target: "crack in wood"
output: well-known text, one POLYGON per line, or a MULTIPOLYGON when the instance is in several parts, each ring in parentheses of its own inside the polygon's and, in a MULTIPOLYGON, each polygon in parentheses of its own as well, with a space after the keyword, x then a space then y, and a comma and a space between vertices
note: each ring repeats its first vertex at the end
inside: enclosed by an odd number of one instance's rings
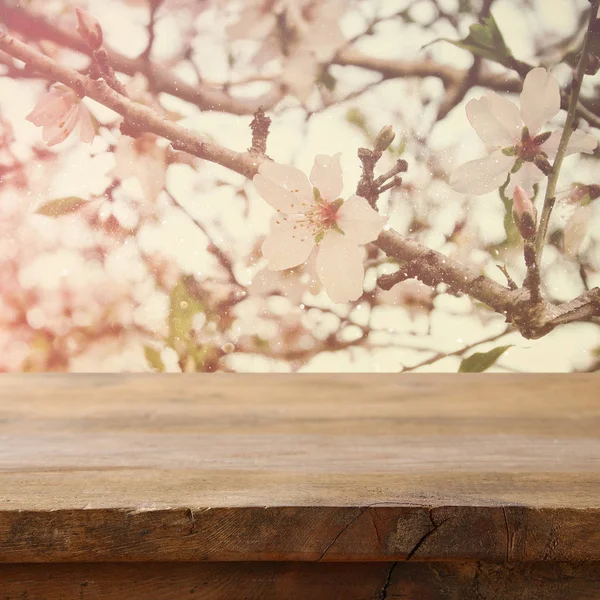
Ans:
POLYGON ((433 528, 424 534, 417 542, 408 554, 406 560, 410 561, 418 550, 428 538, 438 530, 449 518, 444 519, 440 522, 436 523, 434 519, 433 514, 434 509, 430 507, 429 514, 429 518, 433 527, 433 528))
POLYGON ((379 530, 376 523, 372 510, 371 512, 370 510, 369 514, 373 528, 375 532, 377 541, 378 542, 378 546, 381 547, 382 543, 382 541, 379 530))
POLYGON ((379 600, 386 600, 387 598, 388 590, 391 580, 394 571, 398 564, 398 562, 394 562, 387 573, 386 578, 380 592, 379 596, 379 600))
POLYGON ((506 562, 510 562, 510 553, 511 539, 508 521, 508 518, 506 510, 506 506, 502 505, 502 509, 503 513, 506 532, 506 562))
POLYGON ((318 562, 322 561, 327 553, 336 542, 352 524, 356 522, 370 507, 366 506, 361 508, 359 513, 349 522, 345 525, 342 529, 326 547, 317 561, 318 562))

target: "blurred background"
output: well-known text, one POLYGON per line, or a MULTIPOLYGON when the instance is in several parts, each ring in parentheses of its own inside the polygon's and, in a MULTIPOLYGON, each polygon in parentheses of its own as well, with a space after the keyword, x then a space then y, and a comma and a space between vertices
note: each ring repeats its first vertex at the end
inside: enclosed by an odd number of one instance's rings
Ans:
MULTIPOLYGON (((480 303, 410 279, 385 292, 374 285, 378 275, 393 272, 398 265, 373 246, 366 246, 365 294, 356 302, 335 305, 319 287, 311 264, 284 272, 267 272, 260 248, 274 212, 247 180, 232 171, 172 149, 167 141, 146 134, 135 139, 119 133, 120 116, 88 98, 83 101, 93 116, 96 135, 91 144, 81 142, 77 130, 62 143, 48 148, 40 129, 25 119, 52 83, 5 54, 0 54, 0 371, 125 371, 344 372, 457 371, 465 357, 497 348, 487 371, 550 372, 592 371, 600 368, 600 325, 592 322, 561 326, 540 340, 527 340, 508 329, 503 317, 480 303)), ((125 84, 131 98, 228 148, 244 152, 252 143, 249 126, 257 106, 263 105, 272 121, 266 154, 309 173, 316 154, 342 153, 345 198, 354 192, 361 172, 357 149, 370 146, 381 127, 391 124, 397 136, 377 167, 380 174, 402 157, 409 165, 401 187, 383 193, 378 206, 394 229, 504 284, 499 264, 520 284, 525 274, 522 241, 498 192, 475 197, 454 192, 447 183, 453 168, 486 152, 467 120, 464 103, 491 88, 517 102, 521 81, 518 73, 443 40, 464 40, 472 24, 491 14, 516 60, 549 68, 562 85, 568 84, 590 11, 587 0, 378 0, 220 1, 152 0, 24 1, 0 0, 0 26, 60 63, 85 72, 90 62, 77 33, 74 6, 82 7, 100 22, 118 78, 125 84)), ((600 204, 597 200, 598 150, 566 159, 542 270, 544 292, 549 299, 563 302, 600 283, 600 204)), ((581 91, 585 106, 600 124, 600 77, 588 76, 581 91)), ((578 127, 598 137, 600 130, 581 119, 578 127)), ((565 122, 562 110, 554 124, 565 122)))

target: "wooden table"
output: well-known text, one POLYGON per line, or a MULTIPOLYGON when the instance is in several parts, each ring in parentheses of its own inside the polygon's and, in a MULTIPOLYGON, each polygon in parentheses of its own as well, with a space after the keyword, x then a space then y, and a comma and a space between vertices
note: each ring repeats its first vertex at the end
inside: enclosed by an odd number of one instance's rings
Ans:
POLYGON ((296 600, 551 600, 600 599, 600 388, 598 376, 422 375, 213 375, 5 375, 0 378, 0 600, 296 600))

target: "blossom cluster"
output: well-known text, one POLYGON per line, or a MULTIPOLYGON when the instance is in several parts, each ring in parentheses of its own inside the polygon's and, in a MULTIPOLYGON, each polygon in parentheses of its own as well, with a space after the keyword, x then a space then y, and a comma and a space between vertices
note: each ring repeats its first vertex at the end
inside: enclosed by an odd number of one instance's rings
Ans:
MULTIPOLYGON (((276 210, 270 232, 260 247, 270 271, 286 271, 295 267, 300 274, 311 272, 334 303, 356 301, 363 293, 365 246, 378 238, 387 221, 367 199, 355 194, 342 199, 343 180, 339 153, 332 156, 316 155, 310 178, 298 169, 269 160, 262 161, 253 180, 259 195, 276 210)), ((557 79, 543 67, 530 69, 524 80, 519 105, 492 91, 465 104, 467 118, 486 148, 487 156, 469 162, 454 170, 450 177, 450 186, 458 192, 481 195, 502 187, 506 196, 513 198, 513 215, 524 239, 533 239, 536 233, 537 215, 532 199, 536 185, 549 175, 563 135, 563 128, 548 126, 561 109, 561 91, 557 79)), ((244 4, 238 19, 226 28, 229 40, 260 39, 260 47, 253 57, 254 64, 261 67, 274 58, 283 58, 282 79, 299 99, 305 100, 311 92, 322 65, 331 60, 344 41, 338 21, 345 8, 340 0, 253 0, 244 4)), ((169 158, 167 149, 154 134, 141 132, 135 138, 120 136, 113 148, 116 165, 110 174, 120 180, 137 178, 147 200, 155 202, 165 185, 169 158)), ((42 129, 42 137, 50 147, 62 142, 79 126, 81 141, 92 142, 96 133, 92 116, 79 95, 67 86, 56 83, 40 100, 27 119, 42 129)), ((97 51, 103 44, 102 28, 94 18, 77 8, 77 30, 90 49, 97 51)), ((165 112, 148 91, 139 73, 127 84, 127 93, 132 100, 150 107, 165 117, 165 112)), ((579 129, 571 132, 565 154, 592 153, 598 144, 593 136, 579 129)))
POLYGON ((243 39, 261 40, 260 47, 251 60, 256 67, 261 67, 271 60, 282 56, 283 62, 281 80, 301 101, 305 101, 310 94, 318 77, 320 65, 330 61, 339 47, 343 44, 344 38, 339 26, 339 20, 346 7, 342 0, 251 0, 244 3, 243 9, 236 20, 227 28, 227 34, 232 41, 243 39))
MULTIPOLYGON (((483 98, 470 100, 465 107, 469 121, 488 150, 488 156, 465 163, 452 173, 450 183, 456 191, 474 194, 484 194, 500 187, 509 179, 505 194, 512 196, 516 186, 520 186, 529 196, 533 195, 533 186, 538 183, 549 173, 550 165, 548 161, 555 158, 563 131, 559 128, 542 132, 542 127, 559 113, 561 100, 559 84, 556 79, 542 67, 531 69, 526 76, 520 96, 520 108, 509 100, 493 92, 487 92, 483 98)), ((582 152, 592 153, 597 145, 596 138, 577 129, 571 135, 566 151, 566 155, 582 152)))

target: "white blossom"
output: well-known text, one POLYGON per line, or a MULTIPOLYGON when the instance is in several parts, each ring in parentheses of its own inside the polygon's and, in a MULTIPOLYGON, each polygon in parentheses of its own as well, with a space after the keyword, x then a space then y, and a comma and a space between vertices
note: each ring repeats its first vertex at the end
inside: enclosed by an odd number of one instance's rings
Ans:
POLYGON ((363 197, 353 195, 344 202, 340 197, 343 185, 339 153, 333 156, 317 155, 311 172, 310 181, 299 169, 271 162, 263 163, 253 181, 260 194, 278 213, 273 220, 271 231, 262 245, 262 251, 268 262, 268 268, 272 270, 285 270, 304 263, 316 246, 318 251, 316 262, 317 274, 329 297, 335 302, 345 302, 358 299, 363 293, 364 266, 362 245, 375 240, 381 231, 386 219, 377 213, 363 197))
MULTIPOLYGON (((450 184, 456 191, 474 194, 485 194, 503 185, 510 172, 510 181, 506 191, 507 196, 512 196, 516 185, 521 186, 527 195, 533 195, 533 185, 544 178, 544 171, 550 167, 548 160, 555 158, 562 133, 562 128, 549 132, 540 133, 541 128, 560 111, 560 89, 557 80, 542 67, 531 69, 526 76, 520 98, 520 108, 509 100, 493 92, 488 92, 483 98, 470 100, 467 104, 466 110, 469 121, 488 148, 488 156, 468 162, 455 170, 451 175, 450 184)), ((565 155, 581 152, 592 153, 598 141, 579 130, 572 132, 565 155)))

